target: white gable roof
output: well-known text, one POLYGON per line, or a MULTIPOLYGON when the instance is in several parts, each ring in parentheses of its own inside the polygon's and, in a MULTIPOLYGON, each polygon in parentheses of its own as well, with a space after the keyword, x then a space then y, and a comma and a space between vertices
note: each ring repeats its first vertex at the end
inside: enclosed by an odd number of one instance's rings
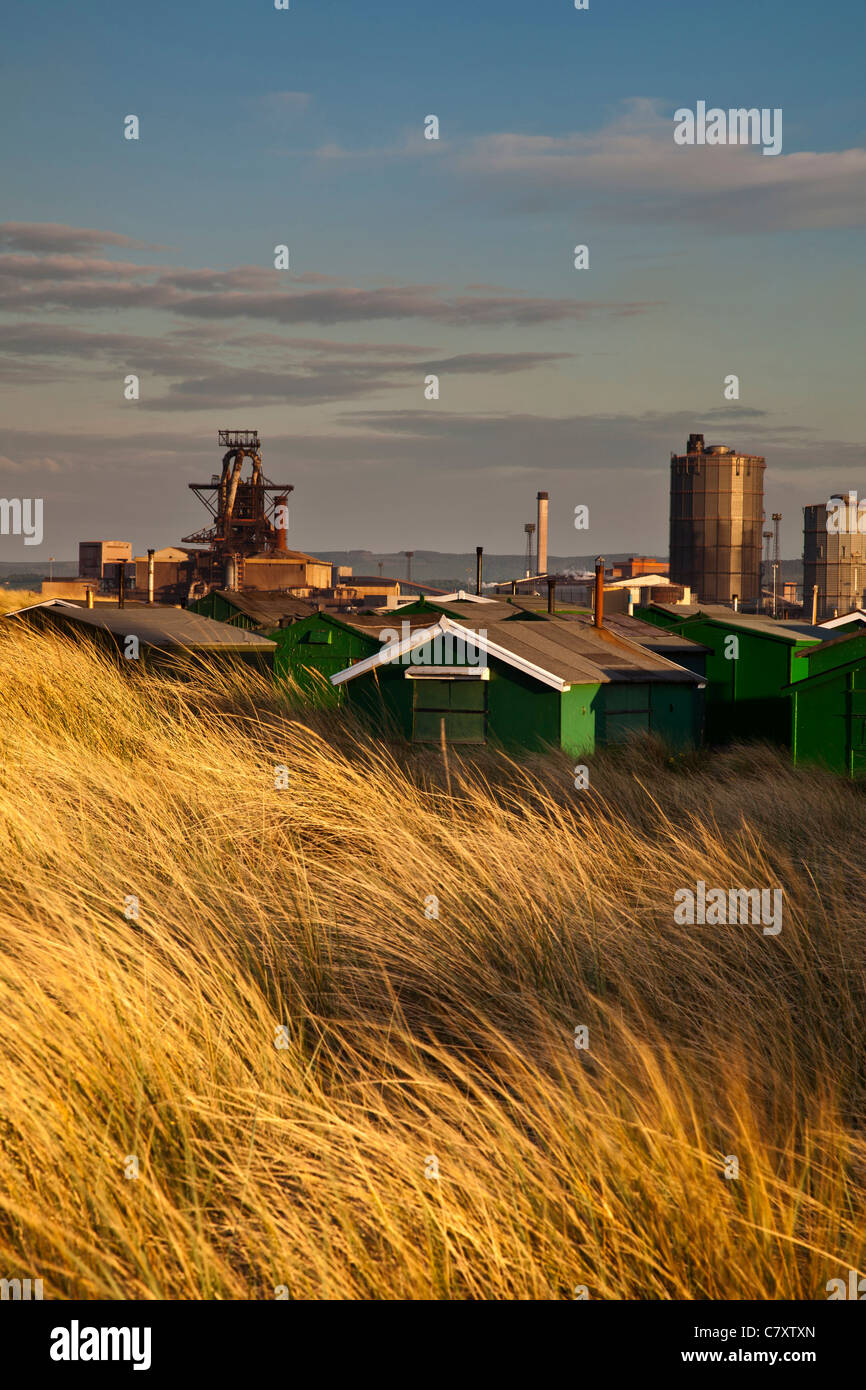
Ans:
POLYGON ((819 624, 820 627, 832 629, 853 622, 866 623, 866 610, 858 608, 847 613, 825 621, 819 624))
POLYGON ((499 645, 484 638, 478 633, 443 615, 436 624, 428 628, 417 629, 399 642, 386 644, 375 654, 331 676, 330 680, 334 687, 399 659, 405 654, 447 634, 457 638, 486 657, 492 656, 560 692, 571 689, 570 683, 499 645))

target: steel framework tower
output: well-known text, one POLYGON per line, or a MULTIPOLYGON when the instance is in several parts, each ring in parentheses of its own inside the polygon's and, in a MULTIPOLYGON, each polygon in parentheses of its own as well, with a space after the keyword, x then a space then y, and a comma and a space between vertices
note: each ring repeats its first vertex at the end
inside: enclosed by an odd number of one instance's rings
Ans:
POLYGON ((293 489, 293 485, 274 483, 262 473, 261 442, 257 431, 219 430, 218 443, 224 450, 221 475, 213 474, 210 483, 190 483, 189 487, 208 509, 214 519, 213 525, 183 538, 184 543, 208 544, 215 559, 222 559, 230 555, 246 556, 277 548, 286 528, 274 525, 274 509, 293 489), (251 459, 251 474, 245 481, 241 476, 245 458, 251 459))

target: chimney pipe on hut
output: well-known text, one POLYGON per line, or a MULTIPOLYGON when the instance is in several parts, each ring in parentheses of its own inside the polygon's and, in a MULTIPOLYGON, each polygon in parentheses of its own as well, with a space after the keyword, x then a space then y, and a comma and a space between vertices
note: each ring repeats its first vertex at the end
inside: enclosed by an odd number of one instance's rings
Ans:
POLYGON ((605 565, 604 558, 600 556, 596 558, 595 569, 595 593, 594 626, 599 629, 603 627, 604 593, 604 573, 605 565))

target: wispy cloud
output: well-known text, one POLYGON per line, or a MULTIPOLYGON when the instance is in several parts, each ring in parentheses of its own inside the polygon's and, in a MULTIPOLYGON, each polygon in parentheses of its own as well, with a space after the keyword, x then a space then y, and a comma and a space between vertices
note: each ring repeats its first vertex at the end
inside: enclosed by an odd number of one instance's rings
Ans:
POLYGON ((668 114, 658 100, 635 99, 627 103, 619 117, 597 132, 531 136, 512 131, 485 135, 470 140, 459 148, 454 165, 467 199, 486 201, 511 212, 538 213, 589 201, 596 212, 616 220, 625 217, 657 222, 709 224, 719 230, 749 232, 790 228, 860 226, 866 223, 866 148, 824 152, 794 152, 767 159, 748 146, 676 146, 673 141, 673 111, 668 114))
POLYGON ((93 256, 0 254, 0 311, 133 309, 161 309, 183 317, 217 320, 244 318, 286 324, 333 324, 410 318, 457 327, 508 325, 518 327, 634 316, 655 307, 652 301, 609 301, 543 297, 522 293, 499 293, 478 287, 471 293, 454 293, 443 287, 417 284, 385 285, 369 288, 341 285, 332 278, 312 271, 296 276, 264 266, 240 266, 228 270, 175 268, 161 269, 93 256))

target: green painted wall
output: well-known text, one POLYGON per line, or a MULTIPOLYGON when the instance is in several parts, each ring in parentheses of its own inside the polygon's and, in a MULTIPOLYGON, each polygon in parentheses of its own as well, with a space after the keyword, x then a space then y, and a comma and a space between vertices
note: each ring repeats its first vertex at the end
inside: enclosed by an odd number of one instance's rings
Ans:
POLYGON ((638 616, 674 631, 711 649, 706 661, 706 738, 711 744, 734 740, 765 739, 784 745, 790 744, 791 730, 790 706, 786 686, 807 674, 806 663, 794 660, 796 653, 815 647, 816 643, 756 632, 733 619, 730 623, 697 615, 678 619, 643 608, 638 616), (736 647, 728 640, 733 637, 737 639, 736 647))
POLYGON ((346 686, 336 687, 329 684, 330 676, 378 651, 380 644, 377 638, 358 632, 331 615, 319 613, 299 620, 288 627, 277 630, 270 635, 277 645, 274 661, 274 674, 277 681, 288 676, 317 703, 338 704, 345 698, 346 686))
POLYGON ((522 749, 540 751, 546 746, 559 747, 561 734, 561 720, 560 709, 562 698, 559 692, 504 663, 490 659, 491 676, 488 695, 489 729, 494 739, 507 749, 522 749))
POLYGON ((817 763, 844 775, 851 775, 850 756, 851 733, 849 726, 848 673, 838 672, 813 683, 795 688, 791 695, 792 713, 792 751, 795 764, 817 763))
POLYGON ((857 662, 866 660, 866 632, 859 632, 849 635, 844 642, 832 640, 803 648, 805 654, 792 662, 792 680, 804 679, 857 662))
MULTIPOLYGON (((474 741, 481 724, 477 713, 486 707, 486 741, 510 751, 541 751, 547 747, 562 747, 571 757, 587 756, 603 743, 625 741, 631 734, 654 731, 676 747, 688 747, 700 740, 702 713, 701 691, 681 683, 586 684, 561 693, 492 657, 488 682, 453 682, 447 705, 443 694, 439 704, 433 696, 442 682, 406 678, 406 664, 393 663, 345 683, 346 697, 378 727, 411 740, 417 731, 425 742, 439 726, 437 715, 446 719, 446 737, 455 742, 474 741), (430 682, 430 695, 416 693, 430 682)), ((464 664, 446 659, 445 664, 464 664)))
POLYGON ((596 723, 598 695, 602 687, 599 683, 573 686, 560 697, 560 742, 563 749, 569 756, 580 757, 592 755, 596 749, 596 723))
POLYGON ((855 633, 842 643, 820 645, 791 663, 799 678, 790 691, 793 754, 795 763, 818 763, 838 773, 855 778, 866 778, 866 634, 855 633))

